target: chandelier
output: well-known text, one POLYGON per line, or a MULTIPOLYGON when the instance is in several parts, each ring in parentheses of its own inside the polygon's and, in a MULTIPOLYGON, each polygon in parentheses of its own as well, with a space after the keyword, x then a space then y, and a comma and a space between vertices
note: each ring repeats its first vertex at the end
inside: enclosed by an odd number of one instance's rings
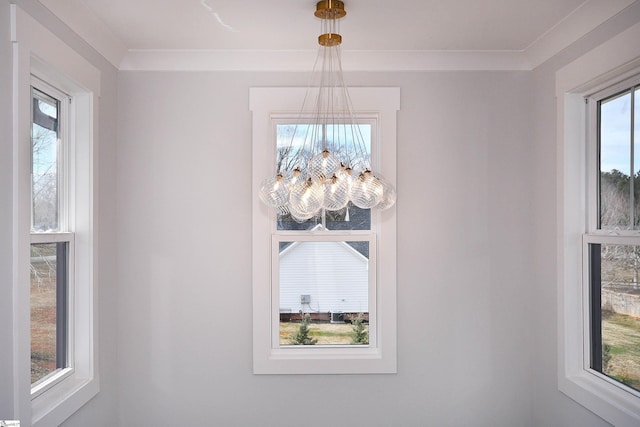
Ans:
POLYGON ((312 81, 307 89, 298 120, 287 145, 278 151, 276 174, 264 180, 259 193, 261 201, 276 210, 279 215, 290 215, 296 222, 304 222, 318 215, 323 211, 337 211, 346 208, 350 203, 362 209, 388 209, 396 202, 396 189, 371 167, 371 156, 363 137, 362 130, 357 121, 343 77, 340 46, 342 38, 339 32, 339 20, 346 15, 343 2, 339 0, 325 0, 317 3, 314 15, 321 20, 321 34, 318 38, 319 48, 312 74, 312 81), (306 115, 304 111, 313 111, 306 115))

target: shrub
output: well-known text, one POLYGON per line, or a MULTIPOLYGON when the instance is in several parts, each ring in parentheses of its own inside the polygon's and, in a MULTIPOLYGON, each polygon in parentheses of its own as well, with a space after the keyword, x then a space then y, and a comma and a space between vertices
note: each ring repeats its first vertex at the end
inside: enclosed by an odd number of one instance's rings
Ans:
POLYGON ((351 319, 352 323, 352 344, 369 344, 369 336, 368 331, 364 324, 364 317, 363 313, 358 313, 358 315, 351 319))
POLYGON ((296 345, 313 345, 317 343, 317 339, 311 338, 310 333, 309 326, 311 319, 310 314, 303 314, 299 329, 293 337, 292 336, 291 344, 296 345))
POLYGON ((602 370, 605 374, 608 370, 608 366, 611 359, 611 348, 609 344, 604 344, 602 350, 602 370))

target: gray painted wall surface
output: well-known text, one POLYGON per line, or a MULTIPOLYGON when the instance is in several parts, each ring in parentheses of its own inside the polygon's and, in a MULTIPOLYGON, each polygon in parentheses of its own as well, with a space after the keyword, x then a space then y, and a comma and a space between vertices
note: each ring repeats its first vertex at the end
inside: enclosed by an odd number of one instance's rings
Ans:
POLYGON ((530 266, 530 202, 528 194, 532 178, 527 172, 531 148, 531 74, 526 72, 359 73, 347 75, 348 81, 362 85, 401 86, 402 108, 398 115, 398 375, 343 376, 254 376, 251 372, 251 117, 247 105, 250 86, 293 85, 304 76, 270 73, 121 72, 119 76, 118 157, 118 250, 119 284, 122 289, 118 317, 120 421, 123 426, 168 424, 262 426, 304 424, 314 426, 332 424, 386 426, 392 425, 529 426, 531 417, 530 310, 528 299, 534 274, 530 266), (237 305, 228 301, 245 301, 246 315, 237 316, 237 305), (237 188, 215 186, 232 180, 237 188))
MULTIPOLYGON (((103 71, 99 145, 100 215, 100 394, 63 425, 73 426, 219 425, 223 426, 354 425, 389 426, 603 426, 607 424, 556 390, 556 220, 555 71, 640 19, 640 7, 634 5, 533 72, 458 72, 348 73, 346 82, 359 86, 401 86, 402 108, 398 115, 398 375, 341 376, 254 376, 251 372, 251 117, 248 108, 248 89, 253 86, 306 85, 306 75, 291 73, 172 72, 117 72, 34 0, 27 0, 22 6, 103 71), (226 323, 238 306, 228 304, 229 299, 245 302, 246 313, 226 323), (215 186, 234 178, 240 190, 215 186)), ((11 347, 10 287, 4 286, 10 261, 0 256, 0 341, 11 347)), ((11 185, 6 181, 9 159, 0 156, 0 231, 9 232, 11 185)), ((11 48, 4 25, 0 25, 0 88, 6 88, 10 67, 4 59, 11 48)), ((0 96, 0 142, 6 154, 10 102, 0 96)), ((0 354, 0 381, 11 381, 11 353, 0 354)), ((0 419, 12 404, 11 390, 0 386, 0 419)), ((8 1, 0 1, 0 21, 7 23, 8 1)), ((4 238, 0 243, 0 255, 11 250, 4 238)))
POLYGON ((11 187, 13 170, 12 165, 13 158, 12 141, 12 100, 9 95, 12 91, 12 46, 10 40, 10 7, 8 1, 0 0, 0 95, 0 150, 0 385, 0 419, 13 417, 14 412, 13 385, 14 378, 13 371, 13 331, 12 249, 12 196, 11 187))

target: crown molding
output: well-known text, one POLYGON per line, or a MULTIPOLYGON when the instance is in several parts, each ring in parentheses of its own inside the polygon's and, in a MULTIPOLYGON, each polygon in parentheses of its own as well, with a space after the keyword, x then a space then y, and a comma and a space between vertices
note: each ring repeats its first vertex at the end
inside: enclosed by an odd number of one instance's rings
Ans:
POLYGON ((542 35, 525 49, 526 54, 532 69, 540 65, 605 22, 621 12, 637 0, 609 0, 605 1, 591 0, 584 3, 561 21, 542 35))
MULTIPOLYGON (((616 15, 638 1, 632 0, 588 0, 564 19, 538 38, 523 51, 471 51, 405 50, 381 51, 343 50, 343 66, 346 71, 440 71, 463 70, 532 70, 616 15)), ((175 71, 309 71, 314 62, 316 51, 286 50, 144 50, 128 49, 99 18, 93 14, 82 0, 38 0, 118 69, 130 71, 142 70, 175 71)))
MULTIPOLYGON (((261 50, 138 50, 128 52, 119 66, 120 70, 171 71, 309 71, 317 52, 313 50, 303 51, 261 50)), ((531 68, 522 52, 490 51, 351 51, 347 50, 342 52, 343 70, 348 71, 383 71, 466 70, 526 70, 531 68)))
POLYGON ((55 15, 65 24, 85 41, 108 61, 117 68, 127 53, 128 49, 126 45, 113 33, 111 29, 90 10, 82 0, 67 0, 63 1, 55 0, 38 0, 42 5, 55 15))

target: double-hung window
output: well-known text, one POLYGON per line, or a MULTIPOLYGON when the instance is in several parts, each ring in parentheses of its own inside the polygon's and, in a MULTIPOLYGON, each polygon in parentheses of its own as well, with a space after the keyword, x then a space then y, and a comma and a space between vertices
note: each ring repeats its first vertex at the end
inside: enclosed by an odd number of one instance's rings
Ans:
POLYGON ((588 271, 583 275, 588 292, 589 310, 589 367, 622 390, 640 398, 640 76, 608 88, 588 97, 588 174, 588 209, 587 230, 583 239, 583 254, 588 271))
POLYGON ((97 181, 95 177, 97 157, 98 104, 102 74, 84 58, 16 5, 12 5, 13 69, 13 101, 16 123, 13 142, 14 190, 14 292, 16 352, 14 394, 16 398, 16 417, 35 427, 60 425, 99 391, 97 339, 97 284, 96 265, 97 233, 97 181))
POLYGON ((637 380, 638 348, 640 344, 636 294, 636 256, 640 243, 640 233, 638 209, 640 158, 638 126, 638 85, 640 81, 640 48, 635 42, 640 36, 640 25, 636 25, 560 69, 556 74, 556 93, 558 120, 558 244, 558 390, 615 426, 636 426, 640 421, 640 393, 637 380))
POLYGON ((390 182, 395 182, 395 118, 399 105, 399 90, 395 88, 354 88, 349 91, 354 104, 353 124, 313 124, 313 120, 306 121, 299 110, 306 89, 296 88, 253 88, 250 93, 254 135, 253 148, 253 311, 254 333, 254 374, 271 374, 395 373, 396 366, 395 208, 384 211, 361 209, 351 204, 337 211, 322 211, 316 217, 303 221, 264 206, 258 199, 257 193, 263 178, 281 170, 294 158, 288 154, 292 142, 310 132, 326 135, 330 141, 333 135, 342 135, 345 144, 352 144, 346 128, 355 128, 375 170, 380 170, 390 182))
POLYGON ((69 180, 70 170, 69 121, 68 107, 71 97, 34 77, 31 88, 31 214, 30 283, 31 380, 32 394, 36 396, 69 373, 72 366, 70 346, 69 298, 73 280, 74 236, 69 220, 70 192, 69 180))
MULTIPOLYGON (((271 267, 272 271, 272 344, 274 349, 292 349, 294 345, 307 344, 322 346, 356 345, 362 346, 376 346, 376 251, 376 236, 371 223, 371 209, 362 209, 350 204, 346 207, 335 211, 323 210, 316 216, 304 221, 297 220, 288 213, 275 212, 275 229, 272 233, 271 267), (306 316, 312 325, 318 337, 306 337, 299 334, 299 324, 306 316), (352 330, 354 324, 362 328, 362 337, 356 340, 352 330)), ((276 131, 276 167, 278 172, 294 159, 289 148, 291 140, 302 139, 316 127, 315 133, 326 135, 330 140, 335 134, 345 136, 344 145, 353 145, 351 126, 303 123, 273 117, 276 131)), ((371 156, 371 142, 375 137, 375 119, 361 120, 356 124, 362 150, 367 156, 371 156)))

